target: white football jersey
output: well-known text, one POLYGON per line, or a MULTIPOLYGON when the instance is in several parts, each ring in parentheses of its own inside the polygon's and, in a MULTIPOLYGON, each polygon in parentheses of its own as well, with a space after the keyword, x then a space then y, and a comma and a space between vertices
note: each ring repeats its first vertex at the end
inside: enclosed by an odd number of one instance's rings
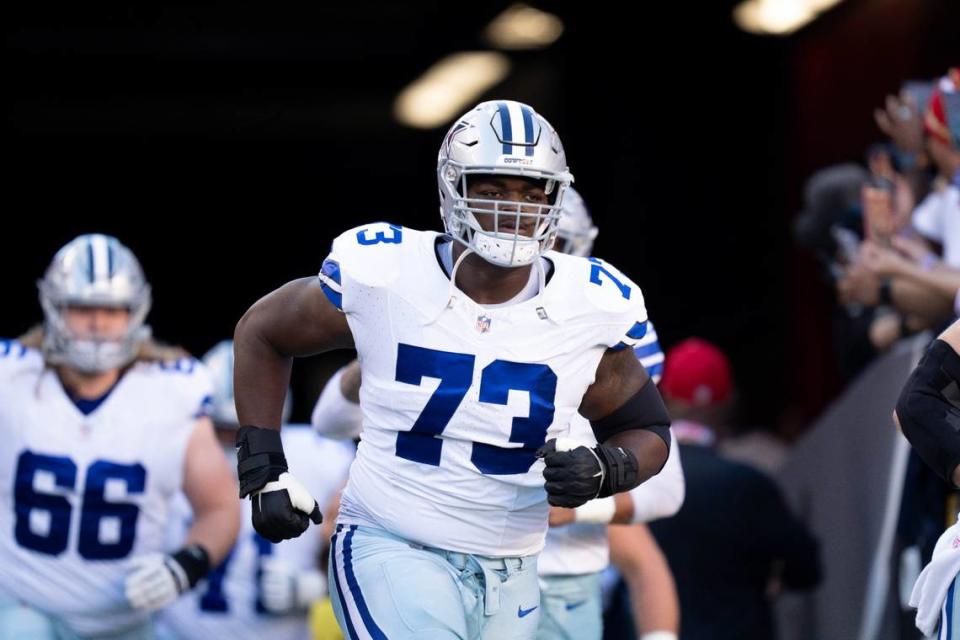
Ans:
POLYGON ((542 549, 546 526, 547 505, 541 463, 533 454, 549 438, 566 435, 606 349, 632 348, 646 332, 646 313, 640 288, 607 263, 551 252, 546 255, 552 266, 545 288, 527 301, 497 307, 481 307, 452 285, 435 251, 441 235, 378 223, 348 231, 336 239, 319 279, 329 299, 344 311, 355 341, 362 370, 361 403, 364 432, 341 505, 340 523, 375 526, 422 545, 493 557, 530 555, 542 549))
MULTIPOLYGON (((258 534, 252 525, 250 500, 241 500, 241 527, 237 542, 225 560, 194 588, 161 613, 161 625, 180 640, 210 640, 214 638, 289 640, 306 639, 309 635, 306 618, 303 614, 275 615, 265 611, 259 599, 259 574, 262 560, 274 557, 297 569, 316 569, 325 541, 321 540, 319 527, 312 526, 301 536, 274 545, 258 534)), ((332 440, 316 435, 308 425, 286 425, 281 432, 284 449, 290 470, 324 509, 342 488, 355 451, 352 443, 332 440)), ((181 496, 171 526, 171 548, 182 546, 191 522, 192 514, 186 499, 181 496)))
POLYGON ((144 622, 148 615, 131 609, 124 596, 124 582, 133 559, 140 554, 163 551, 170 503, 181 488, 186 447, 199 416, 206 415, 213 387, 201 363, 190 358, 166 364, 134 363, 98 407, 85 416, 65 392, 56 373, 44 365, 41 354, 12 340, 0 344, 0 503, 0 592, 65 621, 77 634, 90 635, 120 630, 144 622))

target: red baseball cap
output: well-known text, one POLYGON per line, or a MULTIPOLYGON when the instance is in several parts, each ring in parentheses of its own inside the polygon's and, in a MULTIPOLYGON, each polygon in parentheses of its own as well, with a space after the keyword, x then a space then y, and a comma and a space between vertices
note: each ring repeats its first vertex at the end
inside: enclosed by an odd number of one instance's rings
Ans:
POLYGON ((664 397, 680 400, 701 407, 721 404, 729 399, 732 393, 733 383, 729 361, 722 351, 712 344, 699 338, 689 338, 676 345, 667 352, 662 378, 659 387, 664 397))
POLYGON ((953 94, 960 90, 960 66, 948 70, 948 74, 939 80, 931 97, 924 116, 924 127, 926 134, 955 149, 958 148, 953 138, 956 136, 960 137, 960 133, 951 132, 947 111, 945 94, 953 94))

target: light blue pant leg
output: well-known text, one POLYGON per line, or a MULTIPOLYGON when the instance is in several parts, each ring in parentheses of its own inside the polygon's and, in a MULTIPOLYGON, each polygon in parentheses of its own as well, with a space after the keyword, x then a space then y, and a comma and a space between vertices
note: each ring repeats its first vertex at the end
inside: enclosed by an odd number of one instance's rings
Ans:
POLYGON ((437 554, 414 546, 382 530, 366 527, 339 525, 332 540, 329 574, 331 599, 336 617, 347 640, 386 639, 465 640, 469 638, 458 572, 437 554))
POLYGON ((603 631, 600 573, 570 576, 549 576, 540 578, 542 610, 540 625, 536 636, 537 640, 600 640, 603 631))
MULTIPOLYGON (((96 640, 155 640, 155 636, 152 621, 148 621, 126 630, 104 634, 99 634, 95 636, 96 640)), ((55 637, 59 640, 89 640, 88 636, 81 636, 72 631, 69 626, 57 619, 53 619, 53 626, 55 630, 55 637)))
POLYGON ((51 621, 44 614, 17 601, 0 594, 0 640, 20 640, 27 638, 42 640, 53 640, 57 638, 51 621))
POLYGON ((339 525, 332 541, 329 576, 331 599, 338 622, 347 639, 486 640, 533 640, 539 613, 539 590, 536 577, 536 557, 494 559, 422 547, 375 528, 339 525))
POLYGON ((960 575, 958 575, 949 589, 941 610, 941 618, 937 638, 939 640, 960 640, 960 575))

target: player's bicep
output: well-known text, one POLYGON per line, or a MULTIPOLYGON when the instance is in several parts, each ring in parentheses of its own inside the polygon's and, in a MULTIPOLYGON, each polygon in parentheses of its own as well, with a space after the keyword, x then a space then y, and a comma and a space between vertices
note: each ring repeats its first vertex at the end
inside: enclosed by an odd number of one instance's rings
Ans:
POLYGON ((579 411, 583 416, 592 421, 598 420, 609 415, 622 406, 648 383, 650 377, 635 355, 632 349, 608 349, 602 357, 597 369, 594 382, 588 389, 582 400, 579 411))
POLYGON ((312 355, 333 349, 353 347, 353 340, 345 315, 330 301, 316 276, 291 281, 257 301, 247 312, 238 324, 237 335, 267 343, 277 354, 287 357, 312 355))
POLYGON ((258 301, 250 308, 237 325, 234 338, 234 387, 237 412, 241 424, 279 428, 281 419, 284 399, 289 381, 293 357, 310 355, 338 348, 349 348, 353 346, 353 340, 344 315, 328 299, 316 278, 303 278, 288 283, 258 301))

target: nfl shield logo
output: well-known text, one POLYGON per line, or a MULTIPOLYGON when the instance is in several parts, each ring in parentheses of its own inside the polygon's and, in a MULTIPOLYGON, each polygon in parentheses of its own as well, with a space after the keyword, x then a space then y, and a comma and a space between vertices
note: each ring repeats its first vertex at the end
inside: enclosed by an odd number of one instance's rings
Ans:
POLYGON ((484 333, 489 331, 491 324, 491 318, 485 315, 477 316, 476 328, 479 332, 484 333))

